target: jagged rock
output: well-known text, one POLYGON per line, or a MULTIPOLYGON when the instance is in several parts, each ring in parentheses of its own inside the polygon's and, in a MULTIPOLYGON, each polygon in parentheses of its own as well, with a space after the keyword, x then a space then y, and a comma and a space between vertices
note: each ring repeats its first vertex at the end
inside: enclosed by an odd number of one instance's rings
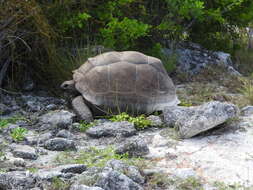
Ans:
POLYGON ((64 129, 60 131, 56 134, 56 137, 60 137, 70 139, 72 139, 74 136, 72 133, 67 130, 64 130, 64 129))
POLYGON ((215 127, 238 115, 239 111, 238 107, 232 104, 224 103, 215 101, 209 102, 204 104, 200 106, 186 107, 168 107, 163 111, 164 115, 164 120, 167 125, 171 126, 175 126, 179 131, 179 135, 183 138, 189 138, 215 127))
POLYGON ((129 156, 134 157, 140 157, 145 155, 149 153, 149 147, 148 149, 147 143, 144 139, 140 137, 136 137, 135 139, 130 139, 125 142, 124 142, 116 147, 116 153, 121 154, 128 153, 129 156))
POLYGON ((85 171, 87 168, 85 165, 81 164, 71 164, 67 165, 63 165, 56 168, 55 170, 58 170, 63 173, 75 173, 79 174, 85 171))
POLYGON ((130 166, 119 160, 112 159, 106 163, 105 170, 107 170, 107 168, 110 168, 123 174, 124 174, 135 182, 139 184, 143 184, 145 182, 145 178, 141 175, 139 170, 138 168, 134 166, 130 166))
POLYGON ((40 123, 43 124, 49 124, 53 127, 56 127, 65 129, 69 127, 72 123, 75 116, 76 115, 68 111, 62 110, 56 110, 43 115, 39 118, 40 123))
POLYGON ((36 152, 35 148, 31 147, 27 145, 16 145, 13 147, 13 151, 12 152, 15 157, 17 157, 25 159, 35 160, 39 157, 38 156, 36 152))
POLYGON ((45 148, 49 150, 58 151, 72 150, 76 150, 76 147, 74 141, 62 138, 52 138, 54 139, 47 140, 44 145, 45 148))
POLYGON ((99 124, 90 128, 86 131, 86 134, 92 137, 96 138, 105 137, 118 136, 129 137, 135 135, 137 131, 136 130, 133 124, 126 121, 121 121, 123 122, 107 122, 99 124))
POLYGON ((7 190, 25 190, 29 189, 34 188, 37 180, 32 176, 27 175, 25 172, 15 171, 14 172, 0 173, 0 189, 7 190))
POLYGON ((117 171, 113 170, 109 170, 107 171, 103 171, 105 172, 101 173, 99 178, 95 185, 96 186, 98 186, 104 189, 105 190, 143 190, 143 188, 138 184, 125 175, 117 171))
POLYGON ((243 108, 242 107, 241 114, 244 116, 248 116, 253 115, 253 106, 247 106, 243 108))
POLYGON ((156 127, 160 127, 164 124, 163 123, 160 117, 159 116, 151 115, 148 117, 146 118, 151 121, 151 125, 156 127))
POLYGON ((85 185, 75 185, 77 184, 73 185, 70 187, 70 190, 104 190, 102 188, 98 187, 89 187, 85 185))

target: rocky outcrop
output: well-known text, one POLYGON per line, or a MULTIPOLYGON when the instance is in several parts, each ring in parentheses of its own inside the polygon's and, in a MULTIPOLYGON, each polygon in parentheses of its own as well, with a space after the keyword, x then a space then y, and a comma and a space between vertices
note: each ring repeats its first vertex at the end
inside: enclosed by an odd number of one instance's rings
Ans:
POLYGON ((170 49, 164 49, 163 52, 164 54, 169 56, 173 54, 177 54, 177 70, 182 73, 186 73, 190 75, 194 75, 199 73, 203 70, 211 66, 221 66, 225 68, 229 74, 238 76, 242 76, 241 75, 233 66, 233 65, 230 54, 222 52, 217 52, 209 51, 205 49, 198 44, 190 43, 182 43, 177 49, 173 51, 170 49))
POLYGON ((169 126, 173 126, 177 128, 179 132, 180 138, 190 138, 202 132, 206 131, 219 125, 239 115, 239 111, 238 107, 232 104, 224 103, 214 101, 210 102, 204 104, 200 106, 186 107, 168 107, 163 111, 165 123, 169 126))

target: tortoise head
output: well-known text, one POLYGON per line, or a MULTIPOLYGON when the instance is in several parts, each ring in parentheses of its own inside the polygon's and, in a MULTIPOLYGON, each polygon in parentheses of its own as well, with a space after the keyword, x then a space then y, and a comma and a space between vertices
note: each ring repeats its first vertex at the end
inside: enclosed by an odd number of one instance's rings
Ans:
POLYGON ((75 84, 74 80, 68 80, 70 81, 66 81, 61 84, 61 88, 65 90, 72 91, 76 91, 75 84))

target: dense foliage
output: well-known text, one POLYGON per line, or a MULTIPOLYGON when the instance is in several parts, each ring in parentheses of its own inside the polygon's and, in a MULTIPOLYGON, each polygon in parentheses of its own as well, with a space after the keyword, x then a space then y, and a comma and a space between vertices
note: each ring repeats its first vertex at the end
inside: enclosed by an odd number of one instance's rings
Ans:
MULTIPOLYGON (((93 45, 104 45, 105 47, 117 50, 138 50, 162 58, 160 49, 169 44, 172 48, 179 41, 187 40, 199 43, 210 49, 223 50, 232 53, 241 46, 241 29, 247 27, 253 18, 253 0, 247 0, 133 0, 74 0, 52 1, 29 0, 25 1, 15 0, 1 0, 0 5, 0 51, 1 55, 0 60, 1 64, 10 59, 11 64, 15 65, 14 70, 10 71, 12 75, 15 73, 22 73, 22 63, 29 63, 37 72, 33 74, 41 78, 47 74, 47 79, 62 80, 69 75, 72 69, 85 60, 92 52, 86 50, 85 55, 76 50, 79 48, 89 47, 93 45)), ((174 67, 169 67, 170 71, 174 67)))

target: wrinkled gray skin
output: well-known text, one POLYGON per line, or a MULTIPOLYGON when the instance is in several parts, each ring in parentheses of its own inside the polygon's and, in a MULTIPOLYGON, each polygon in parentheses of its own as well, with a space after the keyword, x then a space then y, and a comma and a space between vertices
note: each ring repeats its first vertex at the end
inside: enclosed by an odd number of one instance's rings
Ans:
MULTIPOLYGON (((87 103, 81 95, 80 95, 76 97, 72 100, 72 106, 74 110, 80 118, 88 122, 92 122, 93 120, 93 118, 91 110, 87 105, 87 103)), ((62 83, 61 88, 65 90, 67 90, 71 92, 77 93, 81 94, 76 90, 75 86, 75 82, 72 80, 68 81, 66 81, 62 83)))

